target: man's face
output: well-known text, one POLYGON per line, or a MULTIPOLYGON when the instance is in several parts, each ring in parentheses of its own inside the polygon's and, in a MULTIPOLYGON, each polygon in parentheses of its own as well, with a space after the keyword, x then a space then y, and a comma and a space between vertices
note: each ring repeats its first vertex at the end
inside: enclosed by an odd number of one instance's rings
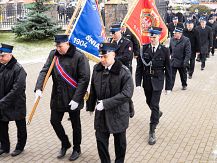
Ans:
POLYGON ((3 52, 0 56, 0 63, 5 64, 6 64, 11 60, 12 56, 12 54, 10 53, 5 53, 3 52), (2 54, 3 54, 3 55, 2 56, 2 54))
POLYGON ((157 45, 159 43, 160 35, 152 35, 154 36, 149 36, 150 40, 152 45, 157 45))
POLYGON ((205 27, 206 25, 206 21, 200 21, 200 23, 201 27, 205 27))
POLYGON ((173 19, 173 23, 176 24, 178 23, 178 19, 173 19))
POLYGON ((214 19, 210 19, 209 21, 212 25, 214 23, 214 19))
POLYGON ((175 40, 176 39, 180 39, 182 35, 183 34, 179 32, 175 32, 174 35, 175 40))
POLYGON ((111 32, 111 35, 114 41, 118 41, 121 37, 121 31, 117 31, 115 32, 111 32))
POLYGON ((100 59, 103 66, 108 67, 114 63, 115 61, 114 57, 115 59, 115 52, 111 51, 112 52, 108 52, 105 54, 100 56, 100 59))
POLYGON ((69 42, 62 42, 64 43, 60 43, 56 44, 56 48, 59 53, 59 54, 64 55, 66 54, 69 48, 69 42))
POLYGON ((191 31, 193 29, 194 25, 193 23, 187 23, 186 25, 188 30, 191 31))

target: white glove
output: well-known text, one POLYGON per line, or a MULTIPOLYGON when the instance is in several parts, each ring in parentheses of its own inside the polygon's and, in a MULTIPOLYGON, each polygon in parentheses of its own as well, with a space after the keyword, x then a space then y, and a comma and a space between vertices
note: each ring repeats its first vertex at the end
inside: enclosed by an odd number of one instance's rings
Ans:
POLYGON ((36 90, 35 94, 35 98, 34 102, 36 102, 39 96, 41 99, 42 95, 42 91, 38 89, 39 90, 36 90))
POLYGON ((165 90, 165 95, 169 95, 171 92, 171 90, 165 90))
POLYGON ((104 109, 103 102, 104 101, 100 100, 96 107, 96 110, 101 111, 104 109))
POLYGON ((73 110, 77 109, 78 107, 78 103, 72 100, 71 100, 69 104, 70 105, 71 105, 70 109, 73 110))

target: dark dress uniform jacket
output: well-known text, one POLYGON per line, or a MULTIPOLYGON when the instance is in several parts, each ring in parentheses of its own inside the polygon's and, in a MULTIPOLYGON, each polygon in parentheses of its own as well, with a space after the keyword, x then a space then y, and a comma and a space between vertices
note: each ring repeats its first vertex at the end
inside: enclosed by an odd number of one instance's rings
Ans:
POLYGON ((106 72, 103 65, 100 63, 94 66, 92 77, 91 85, 90 94, 89 98, 87 102, 87 111, 94 111, 96 106, 97 100, 103 100, 104 110, 100 111, 96 110, 95 113, 95 121, 94 126, 95 130, 102 132, 117 133, 124 132, 128 128, 129 122, 129 102, 133 94, 133 80, 130 72, 128 68, 127 68, 118 61, 115 62, 109 72, 106 72))
POLYGON ((178 67, 176 68, 183 67, 187 67, 189 65, 189 61, 191 56, 191 44, 189 38, 183 36, 178 40, 174 38, 171 39, 170 42, 171 61, 171 66, 174 67, 178 67))
POLYGON ((199 34, 197 30, 196 31, 194 27, 190 32, 186 27, 183 31, 183 34, 184 36, 189 38, 190 39, 191 47, 191 51, 194 55, 196 52, 199 52, 200 47, 199 34))
POLYGON ((125 32, 122 32, 122 36, 128 39, 132 42, 133 46, 133 50, 134 56, 138 56, 140 53, 140 47, 139 42, 134 34, 133 34, 127 27, 125 32))
POLYGON ((208 54, 209 52, 209 48, 213 46, 213 39, 212 28, 206 25, 205 29, 202 29, 202 28, 200 25, 196 27, 196 29, 199 33, 200 41, 200 52, 203 54, 208 54))
POLYGON ((27 74, 23 68, 17 61, 13 56, 12 58, 6 66, 1 64, 0 65, 0 120, 3 121, 11 121, 24 119, 26 116, 26 97, 25 93, 26 85, 26 78, 27 74))
POLYGON ((142 79, 143 81, 143 87, 145 90, 149 90, 160 91, 163 89, 165 76, 166 78, 165 90, 171 90, 171 73, 170 58, 169 49, 163 46, 164 45, 159 45, 153 56, 152 51, 152 49, 151 44, 148 44, 143 46, 143 53, 139 56, 137 61, 136 76, 136 86, 141 86, 142 79), (147 63, 152 60, 152 69, 154 74, 152 76, 150 73, 150 67, 142 63, 141 56, 147 63))
POLYGON ((129 68, 130 66, 131 68, 131 64, 133 57, 133 47, 132 42, 128 39, 123 37, 119 40, 118 44, 119 48, 116 53, 117 54, 115 58, 117 60, 122 62, 122 64, 129 68))
POLYGON ((68 75, 72 77, 76 82, 77 80, 77 85, 78 85, 76 89, 74 88, 65 81, 60 75, 56 67, 54 65, 54 67, 51 74, 52 75, 53 85, 50 105, 51 109, 55 109, 57 111, 63 111, 61 112, 69 111, 70 105, 69 107, 69 103, 72 99, 73 100, 78 103, 79 103, 78 109, 84 108, 83 107, 84 103, 83 98, 86 92, 89 83, 90 75, 90 70, 88 61, 84 54, 78 51, 74 46, 70 45, 70 47, 65 55, 63 56, 58 53, 58 51, 52 50, 49 55, 49 56, 40 73, 37 81, 35 90, 39 89, 41 90, 46 75, 53 59, 55 54, 59 59, 59 62, 62 67, 68 75))

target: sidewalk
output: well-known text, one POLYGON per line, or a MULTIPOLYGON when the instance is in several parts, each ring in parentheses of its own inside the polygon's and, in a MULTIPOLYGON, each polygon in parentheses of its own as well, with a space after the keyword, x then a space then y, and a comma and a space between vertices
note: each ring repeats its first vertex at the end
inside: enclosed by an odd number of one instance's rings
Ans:
MULTIPOLYGON (((150 111, 145 102, 145 98, 143 90, 135 91, 133 99, 135 105, 136 113, 135 117, 130 120, 130 126, 127 131, 127 140, 128 142, 126 160, 127 163, 184 163, 188 162, 199 163, 214 163, 214 158, 213 151, 217 149, 217 71, 216 67, 217 61, 217 56, 211 56, 206 63, 206 67, 204 71, 200 71, 200 63, 196 62, 195 73, 192 79, 188 80, 188 90, 182 91, 178 73, 173 92, 169 96, 162 93, 161 104, 161 109, 164 113, 156 130, 157 143, 153 146, 149 146, 147 142, 148 138, 150 111)), ((68 150, 64 159, 58 160, 56 157, 61 145, 50 124, 50 114, 49 103, 52 83, 50 79, 36 112, 32 122, 28 127, 28 141, 24 153, 14 158, 9 155, 0 156, 0 163, 28 163, 69 162, 68 159, 73 149, 68 150)), ((82 132, 83 136, 81 148, 82 154, 80 158, 73 162, 88 163, 100 163, 95 140, 95 132, 93 127, 94 121, 94 115, 90 116, 84 109, 81 112, 82 132)), ((24 66, 28 74, 27 81, 27 107, 29 113, 33 105, 34 97, 33 91, 36 80, 43 63, 24 64, 24 66)), ((16 130, 15 123, 11 121, 10 126, 11 152, 14 150, 16 142, 16 130)), ((64 115, 63 124, 72 143, 72 129, 69 121, 67 121, 68 115, 64 115)), ((112 160, 114 160, 114 154, 113 137, 111 134, 110 141, 110 152, 112 160)), ((134 62, 134 72, 135 70, 135 60, 134 62)), ((93 67, 93 62, 90 66, 93 67)))

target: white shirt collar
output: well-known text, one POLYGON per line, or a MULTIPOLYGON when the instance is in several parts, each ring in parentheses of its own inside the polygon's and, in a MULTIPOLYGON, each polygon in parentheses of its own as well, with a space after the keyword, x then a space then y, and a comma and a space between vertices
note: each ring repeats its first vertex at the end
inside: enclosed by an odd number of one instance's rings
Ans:
POLYGON ((112 70, 111 69, 114 63, 113 64, 109 65, 111 66, 105 67, 105 69, 108 68, 108 70, 112 70))
POLYGON ((156 52, 157 49, 159 45, 159 42, 158 44, 154 46, 152 45, 150 46, 155 47, 154 51, 156 52))

